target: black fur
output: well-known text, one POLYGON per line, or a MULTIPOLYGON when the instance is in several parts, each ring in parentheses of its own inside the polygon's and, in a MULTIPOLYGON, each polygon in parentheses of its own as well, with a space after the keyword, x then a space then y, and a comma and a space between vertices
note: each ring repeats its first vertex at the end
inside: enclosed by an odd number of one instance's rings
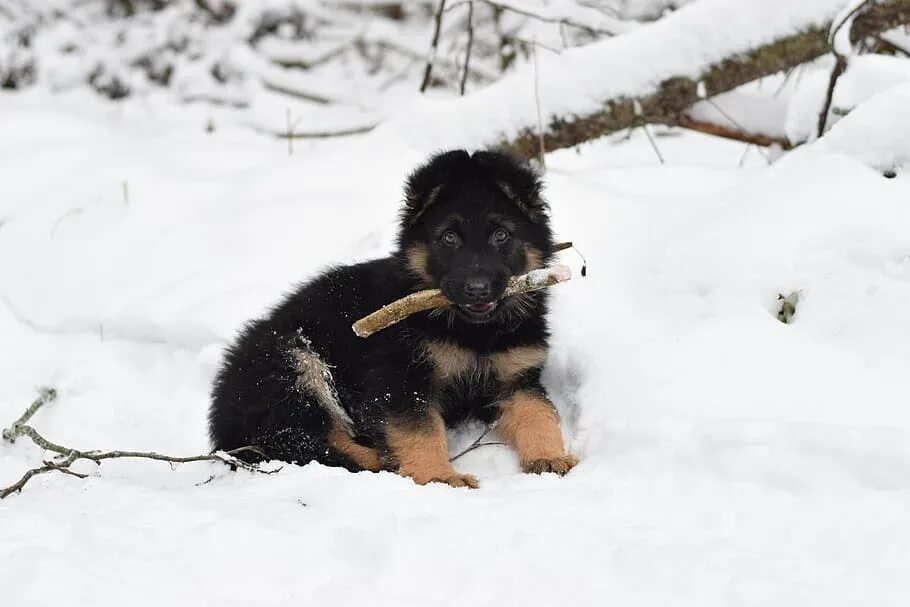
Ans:
POLYGON ((313 460, 357 470, 357 465, 331 447, 327 434, 332 419, 313 393, 299 386, 292 353, 296 348, 314 352, 329 365, 339 401, 350 417, 357 442, 386 453, 385 428, 390 419, 419 424, 435 407, 449 427, 469 418, 491 421, 499 414, 495 403, 516 389, 530 389, 544 395, 538 365, 503 383, 488 374, 455 379, 442 385, 432 380, 433 364, 423 349, 428 339, 460 345, 482 358, 518 346, 547 346, 546 295, 543 291, 500 301, 492 312, 473 312, 465 306, 501 299, 508 276, 525 273, 528 261, 549 262, 553 245, 546 204, 541 195, 541 181, 529 167, 499 153, 454 151, 437 155, 410 175, 406 185, 397 250, 389 257, 364 263, 333 268, 295 290, 267 316, 246 326, 228 352, 214 383, 209 432, 214 448, 227 450, 255 444, 271 458, 301 463, 313 460), (439 287, 458 305, 439 311, 419 313, 366 339, 353 335, 352 322, 409 293, 426 287, 439 287), (511 236, 506 242, 494 242, 497 228, 505 228, 511 236), (446 231, 454 231, 458 242, 453 244, 446 231))

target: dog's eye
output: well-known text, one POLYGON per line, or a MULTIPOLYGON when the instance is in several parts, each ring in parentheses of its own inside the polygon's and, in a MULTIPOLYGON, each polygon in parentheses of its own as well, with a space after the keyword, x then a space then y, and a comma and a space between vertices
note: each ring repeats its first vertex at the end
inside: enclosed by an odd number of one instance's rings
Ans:
POLYGON ((499 228, 493 232, 492 238, 492 242, 497 245, 503 244, 509 240, 510 235, 505 229, 499 228))
POLYGON ((452 230, 448 230, 443 233, 441 238, 443 243, 448 246, 455 246, 459 244, 460 240, 459 236, 452 230))

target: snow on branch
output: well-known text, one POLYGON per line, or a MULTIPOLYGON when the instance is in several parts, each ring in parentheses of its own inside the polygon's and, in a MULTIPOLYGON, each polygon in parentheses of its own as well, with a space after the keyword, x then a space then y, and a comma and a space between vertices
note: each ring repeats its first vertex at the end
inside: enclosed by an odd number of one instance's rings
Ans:
MULTIPOLYGON (((677 124, 691 105, 760 78, 793 68, 830 52, 828 31, 846 3, 842 0, 699 0, 636 30, 553 56, 543 55, 539 65, 544 126, 541 138, 537 132, 533 69, 526 65, 488 87, 455 101, 421 101, 382 126, 418 138, 443 115, 458 126, 446 138, 451 147, 498 147, 530 159, 538 156, 542 144, 546 151, 569 147, 617 131, 649 123, 677 124)), ((850 37, 855 42, 910 22, 910 0, 883 0, 855 17, 850 37)))
POLYGON ((22 490, 29 480, 35 476, 51 472, 58 472, 84 479, 87 475, 70 470, 70 466, 80 459, 89 460, 99 465, 104 460, 119 458, 147 459, 168 462, 172 464, 209 461, 221 462, 231 467, 266 474, 277 473, 280 469, 266 469, 238 458, 243 453, 263 454, 258 448, 249 446, 227 451, 219 451, 208 454, 191 456, 171 456, 158 453, 123 450, 102 451, 98 450, 83 451, 60 445, 48 440, 27 423, 42 407, 57 399, 57 392, 52 388, 45 387, 40 389, 38 397, 14 423, 2 432, 3 441, 14 443, 19 437, 27 437, 36 445, 59 456, 56 460, 44 460, 41 466, 28 470, 18 481, 7 487, 0 489, 0 500, 22 490))

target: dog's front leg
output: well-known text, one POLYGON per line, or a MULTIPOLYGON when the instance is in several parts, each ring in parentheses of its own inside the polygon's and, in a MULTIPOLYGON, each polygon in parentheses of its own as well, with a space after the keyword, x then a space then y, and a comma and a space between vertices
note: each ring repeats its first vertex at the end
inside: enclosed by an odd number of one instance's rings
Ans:
POLYGON ((501 403, 497 432, 518 454, 521 466, 525 472, 535 473, 553 472, 563 476, 579 462, 574 455, 567 453, 562 438, 558 413, 541 389, 539 392, 535 390, 517 390, 501 403))
POLYGON ((416 483, 421 485, 431 482, 442 482, 454 487, 463 487, 478 488, 478 482, 474 476, 456 472, 449 462, 445 425, 439 413, 434 410, 423 411, 418 418, 397 416, 389 420, 386 433, 387 445, 398 465, 399 474, 412 478, 416 483))

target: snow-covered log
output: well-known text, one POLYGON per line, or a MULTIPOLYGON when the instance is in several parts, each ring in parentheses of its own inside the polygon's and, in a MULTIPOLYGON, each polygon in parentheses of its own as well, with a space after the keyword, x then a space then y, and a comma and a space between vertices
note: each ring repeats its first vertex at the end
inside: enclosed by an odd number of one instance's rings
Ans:
MULTIPOLYGON (((553 116, 543 132, 543 146, 547 150, 569 147, 628 127, 650 123, 676 124, 686 108, 703 98, 729 91, 748 82, 786 70, 817 58, 829 52, 828 32, 831 25, 830 19, 837 16, 836 9, 844 7, 842 0, 804 2, 816 9, 803 20, 794 19, 776 35, 771 23, 777 26, 776 19, 767 19, 769 26, 765 32, 762 19, 751 22, 738 20, 751 29, 743 31, 742 46, 721 59, 702 63, 696 76, 691 75, 691 68, 680 74, 662 79, 651 94, 640 96, 621 96, 605 100, 600 111, 574 116, 553 116), (754 44, 755 39, 765 39, 764 43, 754 44)), ((660 50, 666 54, 653 55, 662 61, 672 57, 675 52, 669 52, 660 30, 676 25, 677 20, 684 26, 687 18, 703 15, 715 30, 724 31, 725 27, 717 27, 718 23, 736 23, 735 14, 721 15, 722 8, 748 12, 744 3, 718 0, 694 5, 652 26, 641 37, 653 36, 653 50, 660 50), (716 8, 713 16, 707 12, 709 8, 716 8)), ((910 0, 889 0, 875 6, 856 20, 850 37, 854 41, 910 22, 910 0)), ((534 127, 529 127, 500 146, 527 157, 538 157, 541 137, 534 127)), ((755 9, 762 12, 776 10, 763 0, 749 0, 755 9)), ((682 44, 678 51, 685 54, 692 40, 679 39, 682 44)), ((785 15, 788 10, 782 6, 780 12, 785 15)), ((610 48, 609 41, 602 46, 610 48)))
MULTIPOLYGON (((697 101, 726 92, 751 81, 789 69, 829 53, 828 31, 845 4, 844 0, 703 0, 688 5, 660 20, 625 34, 553 56, 542 54, 536 72, 533 65, 526 66, 492 85, 460 100, 436 102, 422 101, 389 125, 397 131, 411 133, 417 137, 444 114, 459 126, 451 135, 451 146, 496 146, 526 157, 538 157, 541 141, 546 151, 569 147, 620 130, 648 123, 677 124, 684 111, 697 101)), ((853 42, 910 22, 910 0, 883 0, 857 17, 852 29, 853 42)))

